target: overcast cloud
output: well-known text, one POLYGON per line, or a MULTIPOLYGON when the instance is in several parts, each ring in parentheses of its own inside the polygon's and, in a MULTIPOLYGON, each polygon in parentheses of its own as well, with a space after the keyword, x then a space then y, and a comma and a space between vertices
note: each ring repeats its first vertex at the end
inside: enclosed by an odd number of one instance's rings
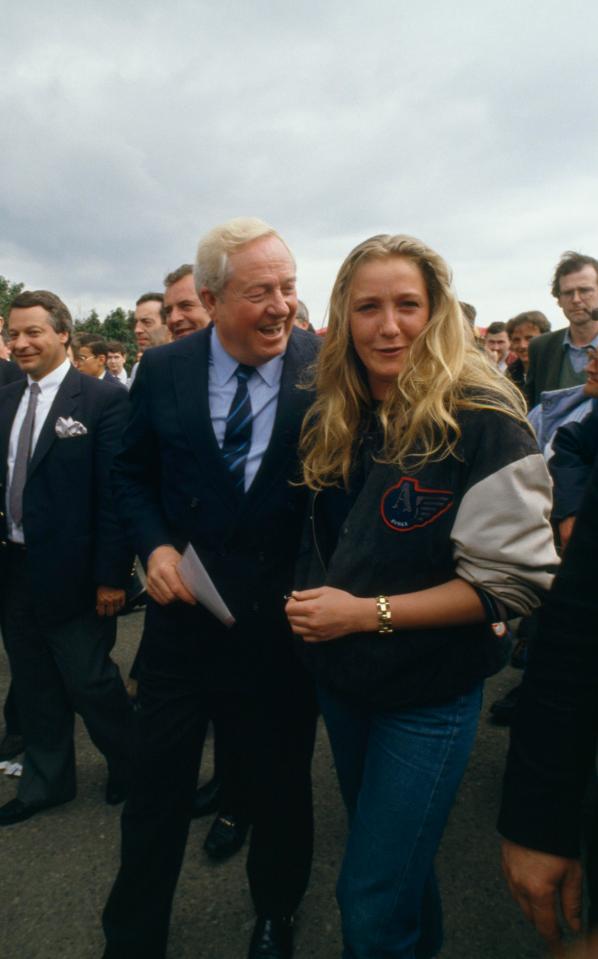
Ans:
POLYGON ((288 3, 230 0, 222 2, 76 2, 29 0, 26 5, 5 7, 2 14, 0 107, 4 140, 0 156, 0 273, 29 286, 55 289, 78 315, 130 305, 143 290, 161 289, 164 273, 193 257, 198 238, 215 224, 236 215, 259 215, 278 228, 298 256, 300 292, 319 325, 338 265, 354 244, 375 232, 410 232, 434 246, 452 265, 459 296, 476 304, 481 324, 539 307, 561 326, 560 314, 549 294, 550 274, 562 250, 573 248, 598 256, 597 8, 587 3, 464 2, 458 3, 381 0, 348 7, 347 2, 300 2, 292 10, 288 3))

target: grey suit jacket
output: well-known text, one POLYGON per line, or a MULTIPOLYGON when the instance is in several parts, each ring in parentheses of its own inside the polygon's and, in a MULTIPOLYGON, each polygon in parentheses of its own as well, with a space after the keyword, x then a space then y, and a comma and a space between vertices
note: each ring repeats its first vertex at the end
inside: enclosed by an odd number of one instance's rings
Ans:
POLYGON ((566 329, 562 329, 547 333, 534 338, 529 345, 529 365, 526 380, 525 389, 530 409, 534 407, 540 400, 541 393, 546 390, 554 390, 559 388, 561 368, 564 357, 563 345, 566 329))

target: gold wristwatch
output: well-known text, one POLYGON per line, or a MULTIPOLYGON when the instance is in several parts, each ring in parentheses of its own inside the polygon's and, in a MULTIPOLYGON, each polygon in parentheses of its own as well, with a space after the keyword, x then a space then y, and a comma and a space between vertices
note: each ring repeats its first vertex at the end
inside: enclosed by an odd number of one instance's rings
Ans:
POLYGON ((393 632, 392 615, 389 602, 388 597, 381 595, 376 598, 376 604, 378 619, 378 634, 388 634, 393 632))

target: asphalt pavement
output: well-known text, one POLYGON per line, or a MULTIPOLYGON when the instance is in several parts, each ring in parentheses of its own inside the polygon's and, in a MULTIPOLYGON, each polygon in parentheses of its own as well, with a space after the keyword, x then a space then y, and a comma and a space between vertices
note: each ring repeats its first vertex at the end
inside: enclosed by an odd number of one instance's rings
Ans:
MULTIPOLYGON (((75 801, 0 831, 0 959, 101 959, 103 945, 99 917, 118 866, 120 810, 104 804, 105 765, 78 719, 76 734, 79 791, 75 801)), ((445 943, 439 959, 540 959, 545 955, 536 936, 510 900, 499 870, 499 846, 495 826, 508 731, 487 724, 487 705, 517 682, 521 675, 509 668, 487 683, 485 702, 477 742, 440 850, 438 868, 445 910, 445 943)), ((212 819, 193 821, 173 913, 168 959, 245 959, 253 922, 253 911, 245 880, 243 851, 226 863, 212 864, 203 853, 202 843, 212 819)), ((296 920, 296 959, 340 959, 339 921, 333 890, 344 842, 345 820, 324 729, 320 728, 314 762, 316 844, 311 883, 296 920)), ((135 613, 120 619, 116 658, 125 676, 140 637, 142 613, 135 613)), ((0 775, 0 805, 15 794, 15 781, 0 775)), ((0 702, 9 683, 5 654, 0 653, 0 702)), ((211 749, 208 745, 200 782, 210 777, 211 749)), ((168 768, 155 768, 156 778, 170 774, 168 768)))

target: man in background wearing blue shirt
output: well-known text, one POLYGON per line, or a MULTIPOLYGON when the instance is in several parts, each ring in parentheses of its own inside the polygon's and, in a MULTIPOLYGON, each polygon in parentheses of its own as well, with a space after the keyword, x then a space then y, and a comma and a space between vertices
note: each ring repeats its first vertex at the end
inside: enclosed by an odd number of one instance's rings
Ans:
POLYGON ((540 402, 542 392, 579 385, 585 382, 584 370, 587 363, 587 349, 591 346, 598 347, 598 322, 592 319, 592 311, 598 308, 598 259, 570 251, 563 254, 555 270, 551 291, 569 322, 568 328, 557 330, 534 338, 529 344, 529 366, 525 384, 530 410, 540 402))

